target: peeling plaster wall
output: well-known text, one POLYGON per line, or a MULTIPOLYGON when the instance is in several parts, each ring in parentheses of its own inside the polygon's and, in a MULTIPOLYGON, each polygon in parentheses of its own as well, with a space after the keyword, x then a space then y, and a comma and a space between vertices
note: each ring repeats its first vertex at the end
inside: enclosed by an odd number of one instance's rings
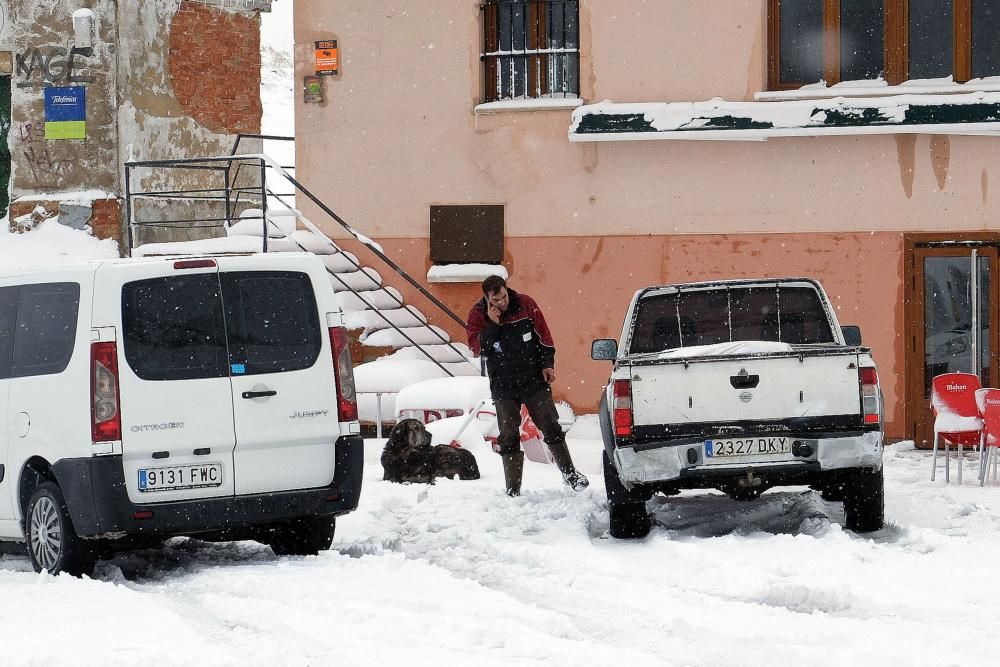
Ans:
POLYGON ((116 115, 117 58, 115 43, 117 39, 116 3, 111 0, 91 0, 87 2, 68 0, 10 0, 11 44, 15 60, 12 81, 12 126, 10 136, 12 159, 12 197, 61 191, 97 189, 113 192, 119 191, 116 115), (46 140, 44 136, 44 88, 48 86, 81 86, 86 88, 87 140, 46 140), (92 51, 75 49, 72 18, 73 10, 89 6, 97 15, 96 39, 92 51))
MULTIPOLYGON (((118 122, 120 135, 119 164, 129 160, 158 160, 210 156, 228 154, 236 138, 234 134, 220 133, 208 129, 189 116, 177 99, 171 83, 170 68, 171 28, 181 0, 134 0, 119 5, 119 24, 130 27, 121 38, 119 63, 121 84, 118 122)), ((146 190, 221 186, 223 182, 219 177, 206 184, 205 173, 182 172, 178 170, 144 170, 135 173, 131 187, 146 190)), ((137 220, 149 220, 223 216, 222 212, 202 203, 191 202, 187 210, 178 210, 178 205, 157 205, 145 200, 136 209, 137 220)), ((219 235, 219 229, 192 230, 179 228, 174 230, 147 228, 140 235, 139 242, 192 239, 219 235)), ((244 146, 245 152, 259 151, 260 147, 250 143, 244 146)), ((259 40, 259 28, 255 35, 247 35, 247 39, 259 40)), ((255 76, 259 77, 259 64, 255 76)))

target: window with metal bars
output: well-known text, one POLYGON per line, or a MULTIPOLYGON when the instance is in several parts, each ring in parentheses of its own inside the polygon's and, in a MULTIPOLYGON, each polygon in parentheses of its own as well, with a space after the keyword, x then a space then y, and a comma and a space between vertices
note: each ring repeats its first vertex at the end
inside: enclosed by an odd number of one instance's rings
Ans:
POLYGON ((575 98, 579 96, 579 0, 486 0, 482 5, 484 33, 482 59, 484 66, 484 102, 517 99, 550 98, 575 98))

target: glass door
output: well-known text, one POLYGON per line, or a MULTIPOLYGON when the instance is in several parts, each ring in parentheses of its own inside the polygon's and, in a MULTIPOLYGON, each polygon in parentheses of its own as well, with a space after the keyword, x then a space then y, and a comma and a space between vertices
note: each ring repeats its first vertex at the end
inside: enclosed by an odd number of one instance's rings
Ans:
POLYGON ((983 387, 993 386, 998 378, 997 347, 994 337, 997 330, 997 264, 998 252, 995 247, 953 246, 932 248, 917 248, 915 259, 915 285, 918 310, 911 330, 916 354, 914 360, 923 358, 917 373, 919 392, 912 392, 909 414, 916 415, 915 434, 918 445, 933 440, 933 418, 929 409, 930 389, 933 378, 941 373, 960 372, 977 374, 983 387))

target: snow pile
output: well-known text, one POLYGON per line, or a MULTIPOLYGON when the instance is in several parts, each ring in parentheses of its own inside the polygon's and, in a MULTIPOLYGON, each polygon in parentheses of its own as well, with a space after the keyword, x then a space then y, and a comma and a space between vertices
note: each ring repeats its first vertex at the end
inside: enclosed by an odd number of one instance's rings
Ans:
POLYGON ((91 259, 109 259, 119 257, 117 244, 112 240, 99 240, 87 231, 76 230, 59 224, 57 218, 52 218, 38 224, 32 231, 20 234, 9 233, 7 219, 3 218, 0 222, 0 270, 13 269, 22 267, 52 265, 91 259))

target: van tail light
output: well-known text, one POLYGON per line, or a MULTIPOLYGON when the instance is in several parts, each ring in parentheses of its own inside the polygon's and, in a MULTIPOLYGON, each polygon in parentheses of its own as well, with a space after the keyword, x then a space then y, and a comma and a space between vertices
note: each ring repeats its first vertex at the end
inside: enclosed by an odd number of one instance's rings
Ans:
POLYGON ((91 344, 91 395, 92 417, 92 439, 94 443, 121 440, 122 436, 116 342, 99 342, 91 344))
POLYGON ((621 437, 631 437, 633 424, 632 405, 631 384, 629 380, 615 380, 613 384, 613 419, 615 435, 621 437))
POLYGON ((859 368, 859 378, 861 390, 864 424, 878 424, 881 420, 881 415, 878 378, 876 368, 872 367, 859 368))
POLYGON ((335 370, 337 392, 338 414, 340 422, 353 421, 358 419, 357 397, 350 354, 348 335, 346 329, 339 327, 329 327, 329 333, 335 370))

